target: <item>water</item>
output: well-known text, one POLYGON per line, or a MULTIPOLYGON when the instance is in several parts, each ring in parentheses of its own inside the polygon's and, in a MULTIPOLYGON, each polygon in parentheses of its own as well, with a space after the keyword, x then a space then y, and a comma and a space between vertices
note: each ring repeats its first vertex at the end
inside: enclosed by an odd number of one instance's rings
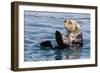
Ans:
POLYGON ((73 59, 71 58, 76 59, 85 59, 90 58, 90 14, 84 13, 69 13, 53 12, 46 12, 38 11, 40 12, 36 11, 24 11, 24 61, 43 61, 58 60, 73 59), (83 47, 77 50, 70 50, 66 49, 62 50, 44 50, 40 49, 40 42, 47 41, 45 40, 50 40, 52 43, 54 47, 56 45, 55 36, 55 32, 56 30, 60 31, 64 36, 64 34, 66 31, 64 28, 64 20, 66 19, 71 19, 75 20, 80 24, 82 33, 83 33, 83 47))

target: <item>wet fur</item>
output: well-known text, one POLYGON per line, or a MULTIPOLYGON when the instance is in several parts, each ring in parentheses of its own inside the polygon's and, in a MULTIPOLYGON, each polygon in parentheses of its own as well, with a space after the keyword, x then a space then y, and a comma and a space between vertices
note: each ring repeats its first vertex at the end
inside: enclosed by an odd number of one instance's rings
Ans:
POLYGON ((75 46, 75 43, 77 46, 77 44, 81 46, 83 46, 83 38, 82 33, 80 29, 80 26, 76 21, 72 20, 65 20, 64 22, 64 26, 67 31, 65 37, 64 35, 63 41, 64 43, 69 45, 70 46, 75 46))

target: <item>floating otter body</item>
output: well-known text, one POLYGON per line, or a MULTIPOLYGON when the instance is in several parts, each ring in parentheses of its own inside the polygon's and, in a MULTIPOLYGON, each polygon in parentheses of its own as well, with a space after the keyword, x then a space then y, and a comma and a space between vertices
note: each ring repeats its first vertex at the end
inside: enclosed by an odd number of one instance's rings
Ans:
POLYGON ((75 46, 80 45, 82 48, 83 44, 83 38, 82 33, 80 29, 80 26, 76 21, 72 20, 65 20, 64 22, 64 26, 67 31, 67 34, 64 36, 63 41, 64 43, 69 45, 70 46, 74 46, 77 45, 75 46))
POLYGON ((66 36, 65 34, 63 38, 62 35, 59 31, 56 31, 55 33, 55 37, 57 44, 55 47, 53 47, 50 41, 45 41, 40 43, 40 46, 48 48, 58 48, 63 49, 64 48, 71 47, 73 49, 72 47, 74 46, 75 48, 78 47, 82 47, 83 45, 83 38, 82 33, 80 29, 80 26, 76 21, 72 20, 65 20, 64 22, 64 26, 67 31, 66 36))

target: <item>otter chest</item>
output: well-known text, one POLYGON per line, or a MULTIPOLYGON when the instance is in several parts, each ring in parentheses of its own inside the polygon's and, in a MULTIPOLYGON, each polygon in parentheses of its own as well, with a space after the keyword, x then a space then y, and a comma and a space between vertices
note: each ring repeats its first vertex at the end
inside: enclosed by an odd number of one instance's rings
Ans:
POLYGON ((77 39, 78 33, 70 33, 69 36, 71 42, 77 39))

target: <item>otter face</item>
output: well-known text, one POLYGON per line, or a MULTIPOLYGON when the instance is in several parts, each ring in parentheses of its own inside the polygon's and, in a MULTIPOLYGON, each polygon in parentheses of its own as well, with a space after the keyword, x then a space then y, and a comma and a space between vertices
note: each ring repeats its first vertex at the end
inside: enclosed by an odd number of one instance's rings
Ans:
POLYGON ((64 24, 65 29, 71 32, 73 32, 77 29, 80 29, 80 26, 76 21, 72 20, 66 20, 65 19, 64 24))

